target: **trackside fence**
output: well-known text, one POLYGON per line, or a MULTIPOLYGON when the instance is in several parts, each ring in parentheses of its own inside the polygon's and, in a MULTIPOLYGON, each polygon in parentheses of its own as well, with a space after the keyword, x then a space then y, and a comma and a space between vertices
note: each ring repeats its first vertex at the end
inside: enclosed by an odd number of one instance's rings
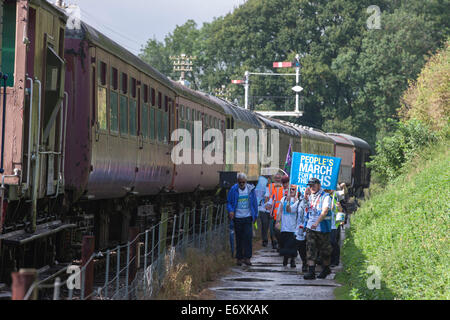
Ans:
POLYGON ((24 300, 40 298, 58 300, 129 300, 152 299, 157 295, 167 274, 177 261, 182 261, 188 249, 194 248, 201 252, 211 254, 218 253, 224 250, 229 250, 229 223, 224 204, 204 206, 200 208, 186 208, 183 212, 176 214, 167 210, 162 212, 160 222, 149 229, 141 232, 136 228, 131 228, 128 243, 105 251, 93 252, 95 240, 91 235, 83 237, 82 260, 72 265, 62 266, 55 274, 39 281, 34 280, 32 285, 25 291, 24 300))

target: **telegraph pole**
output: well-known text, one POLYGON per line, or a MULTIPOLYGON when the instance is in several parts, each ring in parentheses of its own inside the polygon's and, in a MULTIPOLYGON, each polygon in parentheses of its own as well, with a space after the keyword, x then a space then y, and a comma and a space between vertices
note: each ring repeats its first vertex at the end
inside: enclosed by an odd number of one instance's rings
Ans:
POLYGON ((222 98, 228 101, 230 101, 231 93, 229 88, 228 88, 224 85, 222 85, 221 88, 218 88, 214 89, 215 94, 217 97, 222 98))
POLYGON ((170 56, 170 58, 173 62, 173 71, 177 72, 181 72, 179 82, 183 84, 185 84, 185 73, 188 72, 192 72, 193 70, 193 60, 194 60, 198 59, 194 56, 189 56, 185 54, 182 54, 178 56, 170 56))
POLYGON ((296 87, 293 88, 293 89, 296 93, 296 107, 295 112, 298 113, 299 113, 299 93, 304 89, 299 86, 300 80, 300 57, 298 53, 295 58, 296 74, 296 87))
POLYGON ((246 71, 244 80, 245 82, 244 86, 245 90, 245 109, 248 109, 249 95, 249 80, 250 72, 248 71, 246 71))
POLYGON ((273 68, 296 68, 296 73, 271 73, 267 72, 263 73, 255 73, 247 71, 245 73, 244 80, 232 80, 232 84, 240 84, 244 85, 245 91, 245 109, 249 109, 249 94, 250 80, 249 82, 250 75, 263 76, 296 76, 296 86, 291 89, 296 93, 295 111, 291 112, 285 111, 255 111, 258 113, 265 116, 272 117, 299 117, 303 116, 303 112, 300 109, 300 93, 305 89, 300 86, 300 56, 301 55, 297 54, 294 61, 290 62, 273 62, 273 68))

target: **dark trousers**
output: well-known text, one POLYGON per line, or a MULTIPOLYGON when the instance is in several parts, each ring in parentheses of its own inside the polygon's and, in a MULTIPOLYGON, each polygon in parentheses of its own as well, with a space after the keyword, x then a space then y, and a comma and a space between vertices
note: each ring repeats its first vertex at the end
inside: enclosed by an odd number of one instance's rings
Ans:
POLYGON ((272 218, 271 217, 270 228, 272 243, 276 243, 279 244, 280 240, 280 236, 281 232, 275 228, 276 221, 272 218))
POLYGON ((301 258, 303 265, 306 265, 307 263, 306 245, 306 240, 300 241, 298 240, 296 241, 297 245, 297 249, 301 258))
POLYGON ((268 234, 270 228, 270 239, 273 240, 273 232, 271 227, 270 226, 272 218, 271 218, 269 213, 260 211, 259 213, 261 224, 261 228, 262 240, 264 243, 268 243, 268 234))
POLYGON ((297 242, 296 237, 294 232, 281 232, 280 235, 280 240, 279 244, 280 248, 280 255, 284 256, 286 258, 296 258, 297 254, 297 242))
POLYGON ((339 226, 339 228, 335 230, 332 230, 330 236, 330 242, 332 247, 331 260, 331 264, 335 265, 339 265, 340 261, 340 243, 339 245, 340 240, 341 226, 339 226))
POLYGON ((252 256, 252 239, 253 235, 252 224, 252 217, 245 218, 235 218, 234 221, 235 232, 236 244, 236 259, 240 260, 245 259, 250 259, 252 256))

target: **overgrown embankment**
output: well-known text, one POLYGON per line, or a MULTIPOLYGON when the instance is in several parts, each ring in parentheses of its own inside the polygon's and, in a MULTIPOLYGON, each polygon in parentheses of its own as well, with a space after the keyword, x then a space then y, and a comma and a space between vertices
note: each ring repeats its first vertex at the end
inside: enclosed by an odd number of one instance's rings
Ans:
POLYGON ((337 297, 356 299, 450 299, 450 241, 449 237, 450 223, 450 170, 449 141, 429 150, 428 154, 413 161, 408 172, 372 196, 370 200, 365 202, 351 220, 351 229, 345 243, 342 257, 345 267, 344 271, 337 278, 345 286, 337 292, 337 297), (367 271, 370 265, 381 269, 381 289, 369 290, 367 283, 369 275, 367 271))
POLYGON ((450 161, 449 114, 450 52, 448 45, 438 54, 431 59, 417 80, 405 94, 401 120, 395 133, 379 142, 377 146, 377 154, 372 161, 372 165, 377 183, 371 187, 370 196, 352 218, 351 228, 347 234, 342 253, 344 271, 338 275, 338 281, 344 285, 336 291, 337 298, 348 299, 450 299, 450 161), (369 267, 379 268, 381 288, 370 290, 367 282, 374 284, 373 270, 368 274, 369 267))

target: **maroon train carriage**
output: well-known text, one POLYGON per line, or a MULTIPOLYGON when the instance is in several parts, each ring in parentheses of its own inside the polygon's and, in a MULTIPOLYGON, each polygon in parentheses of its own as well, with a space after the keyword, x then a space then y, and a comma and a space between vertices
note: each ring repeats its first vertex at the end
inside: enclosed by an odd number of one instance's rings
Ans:
POLYGON ((63 167, 64 109, 64 41, 66 16, 63 11, 46 1, 32 0, 4 0, 0 5, 1 27, 1 63, 0 72, 8 75, 5 93, 2 88, 0 103, 1 107, 5 103, 5 112, 0 107, 0 123, 6 123, 2 128, 2 165, 0 177, 4 188, 1 188, 0 215, 0 281, 10 281, 10 272, 21 268, 34 267, 39 268, 53 262, 61 257, 61 251, 54 249, 64 236, 62 232, 74 226, 62 222, 63 167), (6 92, 6 102, 3 96, 6 92))
POLYGON ((372 153, 370 145, 365 141, 359 138, 346 134, 336 134, 330 133, 327 135, 334 136, 339 136, 351 142, 354 146, 353 157, 352 180, 350 191, 353 195, 360 197, 365 193, 362 191, 370 186, 370 170, 366 164, 370 161, 370 157, 372 153))

